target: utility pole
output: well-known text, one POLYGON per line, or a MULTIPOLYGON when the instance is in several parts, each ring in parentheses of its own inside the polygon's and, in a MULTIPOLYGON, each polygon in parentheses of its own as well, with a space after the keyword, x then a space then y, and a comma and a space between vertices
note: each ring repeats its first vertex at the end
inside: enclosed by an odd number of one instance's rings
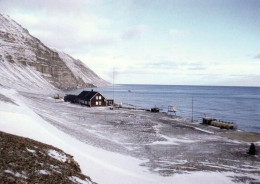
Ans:
POLYGON ((136 103, 135 92, 134 93, 134 107, 136 111, 136 103))
POLYGON ((114 68, 113 66, 113 102, 114 100, 113 107, 115 102, 114 95, 114 71, 115 73, 114 68))
POLYGON ((192 117, 191 122, 193 122, 193 95, 192 98, 192 117))

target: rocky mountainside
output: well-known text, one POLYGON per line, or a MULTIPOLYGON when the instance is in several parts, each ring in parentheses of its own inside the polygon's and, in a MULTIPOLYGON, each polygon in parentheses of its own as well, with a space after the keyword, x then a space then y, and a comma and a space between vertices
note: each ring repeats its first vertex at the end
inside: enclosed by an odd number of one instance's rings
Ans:
POLYGON ((56 88, 61 89, 67 89, 76 88, 108 85, 109 83, 102 79, 89 68, 81 62, 62 52, 51 49, 46 46, 38 39, 34 37, 24 28, 9 17, 9 16, 0 14, 0 85, 14 88, 20 90, 29 89, 51 89, 55 90, 56 88))

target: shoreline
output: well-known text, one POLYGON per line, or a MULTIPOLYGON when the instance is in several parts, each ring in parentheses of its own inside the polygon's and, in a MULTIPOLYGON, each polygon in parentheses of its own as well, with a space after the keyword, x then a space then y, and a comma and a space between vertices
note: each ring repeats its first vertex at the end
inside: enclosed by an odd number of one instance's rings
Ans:
MULTIPOLYGON (((218 88, 214 89, 205 87, 205 88, 193 86, 169 87, 162 87, 158 86, 148 87, 141 85, 137 86, 133 85, 122 85, 122 86, 115 88, 115 98, 116 102, 126 102, 122 104, 134 104, 139 107, 145 109, 149 109, 156 106, 166 111, 168 110, 168 106, 172 105, 177 107, 177 115, 188 118, 191 118, 192 114, 191 103, 192 105, 192 95, 194 98, 194 119, 199 120, 207 113, 207 117, 213 117, 226 122, 233 122, 237 125, 239 129, 247 131, 260 133, 260 127, 257 119, 259 119, 256 101, 251 99, 258 99, 257 93, 257 89, 248 89, 245 87, 234 94, 232 92, 233 88, 218 88), (237 105, 239 101, 244 104, 242 107, 237 105), (129 88, 132 92, 128 93, 129 88), (228 96, 224 94, 229 94, 228 96)), ((101 92, 104 96, 112 98, 112 88, 97 88, 94 90, 101 92)), ((74 91, 74 95, 80 92, 78 91, 74 91)), ((90 87, 85 89, 91 89, 90 87)))
MULTIPOLYGON (((186 123, 192 125, 203 125, 203 127, 208 127, 213 130, 217 129, 220 131, 215 133, 219 134, 218 135, 229 138, 229 139, 234 140, 248 142, 260 142, 260 133, 256 132, 251 132, 244 130, 238 128, 234 130, 230 130, 222 129, 221 128, 202 124, 202 121, 196 120, 192 122, 190 121, 192 120, 184 117, 169 114, 166 112, 157 112, 157 113, 162 115, 163 116, 171 117, 173 119, 180 118, 178 119, 183 119, 183 121, 186 121, 182 123, 186 123)), ((150 109, 146 108, 138 107, 131 107, 134 106, 130 104, 129 106, 123 106, 119 108, 115 108, 117 109, 132 110, 138 110, 142 111, 151 112, 150 109)))

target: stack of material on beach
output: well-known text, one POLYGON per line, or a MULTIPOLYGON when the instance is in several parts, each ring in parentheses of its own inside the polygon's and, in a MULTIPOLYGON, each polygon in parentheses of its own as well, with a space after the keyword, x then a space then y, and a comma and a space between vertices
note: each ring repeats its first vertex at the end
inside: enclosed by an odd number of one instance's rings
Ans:
POLYGON ((228 122, 220 121, 216 119, 212 118, 203 118, 202 123, 203 124, 209 125, 221 128, 222 129, 230 129, 234 130, 237 129, 237 125, 232 122, 228 122))
POLYGON ((223 129, 233 129, 231 130, 237 129, 237 125, 233 123, 220 121, 213 121, 209 124, 212 126, 215 126, 220 128, 223 129))

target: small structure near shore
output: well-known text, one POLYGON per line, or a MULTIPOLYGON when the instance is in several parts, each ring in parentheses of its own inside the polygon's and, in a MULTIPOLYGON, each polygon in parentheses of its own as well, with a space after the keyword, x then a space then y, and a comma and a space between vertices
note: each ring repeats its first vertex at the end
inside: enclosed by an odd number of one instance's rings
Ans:
POLYGON ((159 108, 155 107, 153 108, 151 108, 151 112, 155 112, 153 113, 159 112, 159 108))
POLYGON ((216 121, 216 119, 212 118, 203 118, 202 123, 202 124, 211 125, 212 120, 213 121, 216 121))
POLYGON ((107 99, 100 93, 96 91, 90 90, 92 91, 83 91, 78 95, 67 95, 64 97, 64 101, 68 102, 82 104, 80 105, 85 105, 91 107, 96 107, 113 106, 114 104, 114 100, 112 99, 107 99))
POLYGON ((168 114, 172 115, 172 114, 176 116, 177 107, 175 106, 168 106, 168 114))
POLYGON ((106 102, 107 106, 113 106, 114 104, 114 100, 112 99, 106 99, 106 102))
POLYGON ((212 118, 203 118, 202 123, 203 124, 209 125, 221 128, 222 129, 233 129, 231 130, 237 129, 237 125, 232 122, 228 122, 220 121, 216 119, 212 118))

